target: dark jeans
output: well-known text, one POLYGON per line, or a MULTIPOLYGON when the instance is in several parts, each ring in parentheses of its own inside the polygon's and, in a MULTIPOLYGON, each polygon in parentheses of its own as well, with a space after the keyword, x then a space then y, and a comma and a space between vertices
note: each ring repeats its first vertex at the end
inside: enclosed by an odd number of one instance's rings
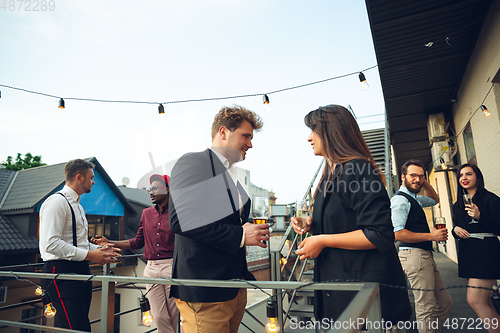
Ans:
MULTIPOLYGON (((46 280, 42 283, 45 290, 49 284, 48 292, 52 302, 56 309, 55 322, 55 327, 59 327, 64 328, 91 332, 90 322, 88 317, 92 295, 92 282, 79 281, 75 280, 59 280, 46 280)), ((65 274, 75 274, 90 275, 90 269, 87 261, 78 261, 54 260, 45 262, 43 270, 44 273, 65 274)))

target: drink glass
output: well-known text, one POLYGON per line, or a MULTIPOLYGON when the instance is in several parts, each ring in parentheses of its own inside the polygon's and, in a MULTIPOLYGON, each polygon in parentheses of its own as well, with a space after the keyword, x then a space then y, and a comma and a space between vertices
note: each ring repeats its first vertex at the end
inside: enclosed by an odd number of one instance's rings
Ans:
MULTIPOLYGON (((254 197, 252 201, 252 212, 253 224, 266 224, 268 223, 269 213, 269 202, 267 197, 254 197)), ((262 241, 263 244, 267 244, 267 241, 262 241)), ((272 232, 272 228, 269 228, 269 231, 272 232)))
POLYGON ((298 200, 296 204, 296 217, 300 217, 301 218, 297 219, 298 225, 302 231, 303 230, 304 230, 307 224, 306 224, 308 219, 309 213, 308 205, 306 200, 298 200))
MULTIPOLYGON (((473 205, 472 198, 467 195, 469 194, 465 194, 463 195, 464 201, 464 203, 467 208, 467 206, 471 206, 473 205)), ((471 222, 470 220, 469 224, 474 224, 479 222, 473 218, 471 218, 471 222)))
MULTIPOLYGON (((435 225, 437 229, 445 229, 446 227, 446 221, 444 217, 436 217, 435 220, 435 225)), ((439 241, 438 244, 446 244, 446 241, 439 241)))
POLYGON ((268 222, 269 208, 269 202, 267 197, 254 197, 252 201, 252 213, 253 223, 256 224, 263 224, 268 222))

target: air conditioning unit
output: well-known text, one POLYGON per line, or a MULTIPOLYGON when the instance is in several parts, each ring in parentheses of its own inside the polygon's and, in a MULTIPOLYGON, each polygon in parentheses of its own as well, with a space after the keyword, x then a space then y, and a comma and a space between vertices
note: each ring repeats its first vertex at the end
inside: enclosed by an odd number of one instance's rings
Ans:
POLYGON ((439 169, 442 167, 442 163, 441 158, 448 167, 453 165, 453 163, 451 157, 451 152, 448 141, 444 140, 445 141, 436 141, 432 143, 431 153, 434 167, 439 169))
POLYGON ((437 114, 433 114, 429 115, 428 123, 427 126, 428 130, 429 142, 439 141, 444 139, 448 136, 447 135, 445 128, 445 122, 443 113, 435 113, 437 114))

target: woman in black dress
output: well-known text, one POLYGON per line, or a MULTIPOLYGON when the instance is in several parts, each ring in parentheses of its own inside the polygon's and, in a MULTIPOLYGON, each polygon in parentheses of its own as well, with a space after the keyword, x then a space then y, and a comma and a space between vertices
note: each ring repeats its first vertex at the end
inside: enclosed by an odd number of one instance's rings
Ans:
MULTIPOLYGON (((492 288, 500 277, 500 242, 497 236, 500 235, 500 197, 485 189, 483 175, 477 166, 470 164, 464 164, 457 171, 457 200, 453 207, 453 217, 454 227, 452 233, 454 237, 458 239, 458 262, 459 276, 468 280, 468 285, 488 288, 492 288), (472 199, 472 205, 464 204, 464 195, 472 199)), ((496 312, 490 300, 491 291, 483 289, 467 288, 467 302, 483 321, 496 319, 499 324, 500 317, 496 312)), ((500 332, 500 328, 496 330, 489 330, 489 332, 500 332)))
MULTIPOLYGON (((310 231, 314 234, 302 241, 296 252, 300 259, 315 258, 314 277, 315 281, 328 281, 335 280, 369 282, 377 282, 402 287, 406 286, 405 278, 395 249, 393 228, 391 220, 390 202, 384 184, 384 177, 374 160, 352 115, 346 108, 336 105, 329 105, 310 112, 305 118, 306 125, 312 130, 308 140, 313 147, 314 154, 325 157, 327 162, 320 182, 314 196, 313 215, 302 229, 302 218, 292 218, 294 230, 300 234, 310 231)), ((380 286, 382 318, 396 326, 398 321, 405 321, 410 317, 411 311, 407 289, 380 286)), ((337 291, 315 291, 315 320, 331 319, 336 320, 355 295, 355 292, 337 291)))

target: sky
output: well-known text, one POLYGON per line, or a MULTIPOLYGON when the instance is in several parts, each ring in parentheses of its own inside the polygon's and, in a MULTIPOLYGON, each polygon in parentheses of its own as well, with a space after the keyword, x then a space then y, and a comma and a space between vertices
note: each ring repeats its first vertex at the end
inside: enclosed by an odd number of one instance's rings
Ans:
POLYGON ((364 70, 377 64, 364 1, 316 0, 187 0, 183 1, 159 0, 142 1, 108 0, 53 0, 34 12, 29 0, 0 8, 0 84, 64 98, 66 107, 61 117, 57 98, 39 95, 0 86, 0 163, 17 153, 39 155, 46 164, 63 163, 76 158, 96 157, 117 186, 125 176, 130 179, 130 187, 136 187, 140 179, 155 166, 169 165, 186 152, 203 150, 211 144, 211 124, 220 107, 237 104, 254 111, 262 117, 264 126, 260 132, 254 133, 253 146, 248 152, 245 160, 236 165, 250 171, 252 184, 275 192, 278 203, 290 203, 302 198, 321 161, 307 141, 310 131, 304 124, 304 115, 318 107, 330 104, 351 105, 362 131, 384 127, 384 102, 377 68, 364 72, 371 89, 362 90, 357 74, 297 89, 269 94, 270 104, 264 107, 261 94, 364 70), (76 98, 149 102, 153 103, 116 103, 70 100, 76 98), (179 103, 170 102, 255 94, 251 97, 179 103), (165 115, 160 117, 156 103, 164 103, 165 115))

